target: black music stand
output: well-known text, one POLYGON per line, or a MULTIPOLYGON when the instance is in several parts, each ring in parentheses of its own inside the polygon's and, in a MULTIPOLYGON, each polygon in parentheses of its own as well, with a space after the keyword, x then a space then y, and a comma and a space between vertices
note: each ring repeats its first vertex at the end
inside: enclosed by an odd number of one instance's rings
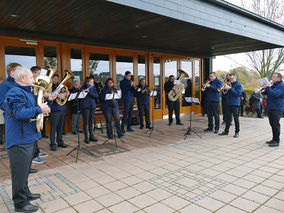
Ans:
POLYGON ((189 126, 186 133, 184 135, 185 137, 184 139, 185 141, 188 135, 191 135, 192 132, 197 135, 197 136, 201 138, 201 137, 197 132, 192 129, 192 118, 193 108, 195 105, 195 103, 200 103, 199 99, 197 98, 189 97, 185 97, 185 99, 187 103, 191 103, 192 104, 190 113, 189 126))
POLYGON ((155 130, 159 132, 161 134, 165 134, 162 131, 156 128, 155 129, 154 122, 154 117, 155 103, 159 94, 159 91, 151 91, 149 96, 152 97, 153 102, 152 107, 152 126, 144 133, 146 133, 150 132, 149 137, 151 137, 153 131, 155 130))
MULTIPOLYGON (((79 155, 79 151, 81 151, 80 136, 80 131, 78 131, 77 132, 77 143, 78 145, 65 156, 69 156, 73 151, 77 150, 76 158, 75 162, 77 163, 79 155)), ((74 98, 70 95, 68 99, 68 101, 72 101, 72 100, 76 101, 76 100, 85 98, 86 96, 87 95, 82 95, 82 90, 79 90, 74 98)), ((80 102, 78 102, 77 105, 77 119, 76 123, 78 123, 79 117, 81 112, 80 111, 80 106, 79 108, 80 102)), ((80 130, 80 126, 79 125, 79 130, 80 130)))
MULTIPOLYGON (((113 133, 113 138, 109 138, 102 144, 104 145, 110 140, 114 140, 116 147, 117 149, 117 140, 118 138, 121 142, 126 143, 126 142, 119 137, 117 137, 116 132, 115 120, 114 119, 112 123, 113 133)), ((112 104, 114 109, 115 109, 115 105, 114 100, 116 99, 120 99, 120 98, 117 93, 113 93, 111 94, 106 94, 105 100, 112 100, 112 104)))

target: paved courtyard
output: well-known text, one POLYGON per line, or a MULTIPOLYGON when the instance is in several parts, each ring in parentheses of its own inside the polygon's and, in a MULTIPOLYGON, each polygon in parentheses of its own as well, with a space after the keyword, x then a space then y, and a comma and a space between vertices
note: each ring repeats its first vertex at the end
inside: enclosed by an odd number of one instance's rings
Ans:
MULTIPOLYGON (((167 119, 155 122, 157 128, 163 131, 164 135, 154 131, 150 139, 144 130, 134 127, 135 133, 128 133, 124 138, 125 144, 119 141, 117 150, 113 144, 101 145, 106 139, 106 135, 96 131, 99 142, 87 145, 83 143, 78 162, 75 163, 76 151, 66 158, 66 154, 76 146, 76 136, 68 133, 64 138, 64 142, 68 144, 69 148, 53 152, 49 151, 48 140, 40 140, 39 145, 42 151, 49 153, 45 164, 37 165, 33 164, 33 168, 41 170, 36 174, 30 175, 29 183, 32 193, 42 193, 41 199, 33 202, 38 204, 41 212, 49 213, 53 212, 68 213, 89 213, 93 212, 104 213, 110 212, 117 213, 139 212, 160 213, 174 212, 189 213, 240 213, 244 212, 267 213, 277 213, 284 212, 284 144, 276 148, 270 148, 265 144, 266 140, 271 139, 271 131, 267 118, 261 119, 241 117, 241 130, 239 139, 233 138, 233 125, 229 136, 221 136, 211 133, 204 133, 203 129, 207 126, 207 119, 198 115, 194 115, 193 128, 201 135, 201 139, 195 135, 188 136, 184 141, 184 134, 187 128, 188 116, 182 118, 186 126, 167 126, 167 119)), ((13 212, 13 205, 11 199, 11 185, 8 160, 6 152, 1 145, 0 156, 0 213, 13 212)), ((281 122, 283 131, 284 122, 282 118, 281 122)), ((284 143, 283 132, 281 138, 284 143)))

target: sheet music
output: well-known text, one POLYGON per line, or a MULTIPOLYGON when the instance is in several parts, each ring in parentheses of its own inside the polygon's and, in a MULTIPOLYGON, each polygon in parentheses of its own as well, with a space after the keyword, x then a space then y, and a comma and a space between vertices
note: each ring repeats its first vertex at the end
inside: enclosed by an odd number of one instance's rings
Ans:
POLYGON ((157 96, 157 91, 151 91, 149 95, 150 96, 157 96))
POLYGON ((180 81, 179 80, 175 80, 174 83, 175 85, 179 85, 180 83, 180 81))
POLYGON ((200 104, 200 102, 198 98, 190 97, 185 97, 186 102, 191 103, 195 103, 200 104))
POLYGON ((46 75, 47 74, 47 70, 43 69, 40 70, 40 75, 46 75))
MULTIPOLYGON (((78 93, 78 92, 74 93, 71 93, 69 96, 68 101, 71 101, 75 99, 78 93)), ((87 95, 89 93, 84 92, 80 92, 79 97, 78 95, 78 99, 84 99, 87 95)))
POLYGON ((261 86, 265 85, 263 84, 268 84, 269 82, 268 78, 266 77, 258 80, 261 86))
POLYGON ((110 94, 106 94, 105 100, 113 100, 113 98, 116 99, 120 99, 120 97, 118 93, 112 93, 110 94), (114 94, 114 98, 113 96, 114 94))

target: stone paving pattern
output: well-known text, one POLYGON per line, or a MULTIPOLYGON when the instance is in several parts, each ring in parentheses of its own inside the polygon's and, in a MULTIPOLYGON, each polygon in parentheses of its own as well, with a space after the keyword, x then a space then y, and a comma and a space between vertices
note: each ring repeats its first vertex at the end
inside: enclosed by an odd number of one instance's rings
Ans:
MULTIPOLYGON (((118 150, 113 144, 101 145, 107 138, 98 131, 94 132, 100 142, 87 145, 82 143, 83 150, 79 154, 79 161, 75 163, 76 151, 66 157, 67 153, 77 145, 77 138, 70 134, 64 135, 64 142, 70 146, 66 149, 60 149, 56 152, 49 151, 48 140, 40 140, 39 145, 42 151, 49 153, 46 164, 37 165, 33 164, 33 168, 40 169, 38 173, 30 175, 29 182, 30 188, 33 193, 41 193, 43 198, 32 202, 39 205, 40 209, 38 212, 46 212, 71 213, 75 212, 86 213, 94 212, 103 213, 111 212, 116 213, 141 212, 158 213, 176 212, 197 213, 215 212, 220 213, 240 213, 244 212, 267 213, 279 213, 284 212, 284 145, 276 148, 268 148, 264 141, 271 139, 271 131, 267 118, 261 119, 241 117, 241 133, 238 139, 233 138, 233 125, 229 136, 221 136, 201 131, 207 126, 207 119, 196 114, 194 118, 193 127, 202 137, 201 139, 195 135, 191 135, 184 141, 184 134, 187 128, 188 116, 182 118, 186 126, 167 125, 167 120, 156 121, 155 126, 164 132, 164 136, 157 132, 153 132, 152 137, 148 137, 144 130, 134 127, 135 132, 127 134, 124 138, 126 145, 118 141, 118 150)), ((1 145, 0 150, 0 213, 13 212, 13 204, 11 200, 11 186, 9 164, 6 152, 1 145)), ((282 118, 281 123, 283 132, 284 122, 282 118)), ((281 138, 284 144, 284 137, 282 133, 281 138)))

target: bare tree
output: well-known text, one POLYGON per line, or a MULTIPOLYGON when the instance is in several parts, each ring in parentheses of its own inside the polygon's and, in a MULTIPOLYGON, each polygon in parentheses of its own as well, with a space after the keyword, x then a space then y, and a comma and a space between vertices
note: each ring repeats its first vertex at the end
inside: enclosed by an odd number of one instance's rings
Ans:
MULTIPOLYGON (((251 67, 250 71, 251 70, 259 74, 262 78, 267 76, 270 80, 273 73, 277 72, 284 63, 284 48, 277 48, 275 49, 264 50, 258 51, 248 52, 247 54, 249 63, 251 67)), ((283 24, 284 22, 284 0, 256 0, 246 1, 242 0, 242 7, 246 9, 250 10, 255 13, 266 18, 278 23, 283 24)))

